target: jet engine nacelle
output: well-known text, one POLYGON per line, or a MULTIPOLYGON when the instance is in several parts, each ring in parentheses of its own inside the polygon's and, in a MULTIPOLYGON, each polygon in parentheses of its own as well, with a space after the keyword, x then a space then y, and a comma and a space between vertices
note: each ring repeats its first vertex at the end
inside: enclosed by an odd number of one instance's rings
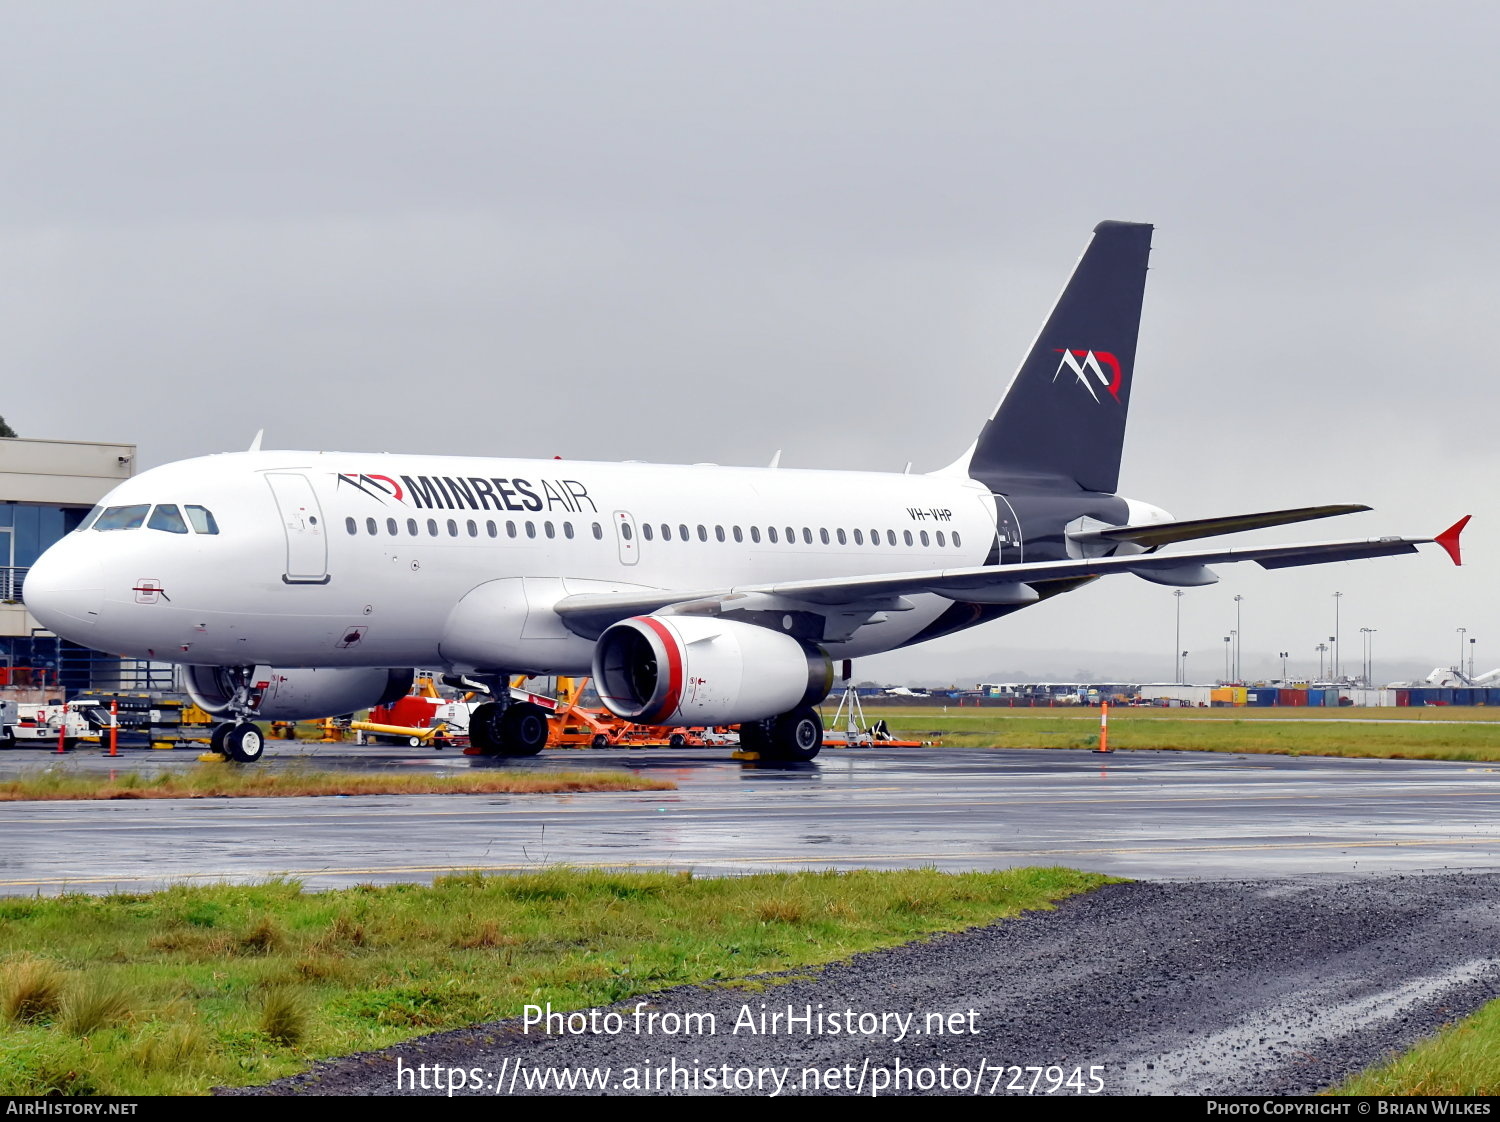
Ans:
POLYGON ((751 624, 699 616, 639 616, 611 625, 596 643, 593 663, 594 685, 605 705, 617 716, 637 723, 681 726, 731 724, 764 719, 820 702, 832 687, 833 667, 825 651, 782 633, 751 624))
MULTIPOLYGON (((257 665, 249 678, 254 712, 257 717, 269 720, 291 720, 321 718, 349 713, 355 710, 392 703, 410 690, 415 674, 409 669, 359 668, 315 668, 281 669, 257 665)), ((230 668, 210 666, 185 666, 185 685, 193 701, 212 716, 230 715, 235 694, 235 674, 230 668)))

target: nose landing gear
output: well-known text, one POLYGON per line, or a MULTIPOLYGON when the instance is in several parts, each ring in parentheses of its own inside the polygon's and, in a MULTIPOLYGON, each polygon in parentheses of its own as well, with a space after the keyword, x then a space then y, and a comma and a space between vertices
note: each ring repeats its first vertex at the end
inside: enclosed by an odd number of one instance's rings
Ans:
POLYGON ((210 710, 215 715, 231 717, 230 721, 214 726, 210 741, 212 750, 238 763, 254 763, 263 756, 265 745, 265 734, 251 720, 260 697, 253 689, 254 667, 227 667, 222 670, 224 684, 232 688, 232 693, 227 702, 210 710))
POLYGON ((262 757, 264 750, 264 735, 258 726, 248 721, 226 723, 216 726, 211 735, 211 749, 238 763, 254 763, 262 757))

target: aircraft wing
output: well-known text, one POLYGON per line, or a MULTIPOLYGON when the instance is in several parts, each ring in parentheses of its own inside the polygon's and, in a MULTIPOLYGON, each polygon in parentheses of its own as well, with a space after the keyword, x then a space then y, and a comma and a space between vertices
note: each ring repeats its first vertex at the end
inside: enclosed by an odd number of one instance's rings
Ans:
POLYGON ((1177 542, 1240 532, 1372 510, 1363 504, 1333 504, 1277 511, 1151 524, 1131 525, 1068 534, 1070 539, 1081 544, 1088 543, 1115 544, 1128 542, 1152 548, 1177 542))
POLYGON ((1438 543, 1456 564, 1460 563, 1459 536, 1470 517, 1466 517, 1434 538, 1387 537, 1286 545, 1239 547, 1172 554, 1153 554, 972 567, 783 582, 712 590, 635 590, 619 593, 583 594, 562 598, 553 608, 572 631, 595 635, 617 620, 670 608, 679 613, 716 614, 736 601, 767 597, 827 607, 830 611, 888 608, 903 595, 932 593, 967 602, 1024 604, 1039 598, 1033 584, 1084 580, 1127 572, 1158 583, 1185 587, 1213 583, 1218 579, 1206 566, 1252 560, 1267 568, 1281 568, 1413 553, 1422 544, 1438 543))

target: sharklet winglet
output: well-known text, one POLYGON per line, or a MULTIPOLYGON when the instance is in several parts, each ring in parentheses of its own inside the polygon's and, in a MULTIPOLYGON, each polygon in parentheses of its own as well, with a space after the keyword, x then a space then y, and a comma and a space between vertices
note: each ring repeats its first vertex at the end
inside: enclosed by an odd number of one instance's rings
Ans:
POLYGON ((1460 536, 1470 519, 1471 515, 1466 515, 1437 536, 1434 541, 1442 547, 1450 558, 1455 566, 1461 566, 1460 536))

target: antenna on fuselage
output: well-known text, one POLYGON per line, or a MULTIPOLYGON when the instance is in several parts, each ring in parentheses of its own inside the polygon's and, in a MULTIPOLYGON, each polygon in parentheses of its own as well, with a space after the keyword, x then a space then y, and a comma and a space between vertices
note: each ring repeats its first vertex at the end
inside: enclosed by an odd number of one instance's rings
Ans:
POLYGON ((263 428, 257 431, 248 448, 248 452, 259 452, 261 449, 262 441, 265 430, 263 428))
POLYGON ((773 456, 768 466, 769 468, 774 469, 779 468, 782 450, 778 449, 773 456))

